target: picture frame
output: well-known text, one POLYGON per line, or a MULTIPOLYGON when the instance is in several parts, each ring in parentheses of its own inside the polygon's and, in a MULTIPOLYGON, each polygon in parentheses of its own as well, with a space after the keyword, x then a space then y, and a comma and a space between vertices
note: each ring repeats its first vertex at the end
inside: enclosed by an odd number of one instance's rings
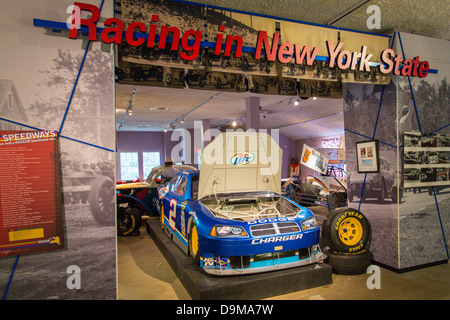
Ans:
POLYGON ((380 172, 380 167, 378 147, 378 140, 370 140, 368 141, 361 141, 356 143, 356 147, 357 163, 358 173, 376 173, 380 172))
POLYGON ((450 185, 450 134, 442 133, 432 133, 404 132, 403 180, 405 188, 426 188, 430 190, 431 187, 436 187, 450 185))

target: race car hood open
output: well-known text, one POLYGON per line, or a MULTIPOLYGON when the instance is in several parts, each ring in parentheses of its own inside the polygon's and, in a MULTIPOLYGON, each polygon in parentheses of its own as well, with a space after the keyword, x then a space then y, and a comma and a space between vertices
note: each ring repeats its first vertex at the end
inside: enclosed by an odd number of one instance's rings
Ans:
POLYGON ((282 150, 274 139, 269 135, 265 133, 249 132, 227 132, 219 135, 202 150, 202 159, 199 182, 199 199, 214 194, 218 194, 238 192, 261 191, 267 191, 281 194, 281 176, 282 150))

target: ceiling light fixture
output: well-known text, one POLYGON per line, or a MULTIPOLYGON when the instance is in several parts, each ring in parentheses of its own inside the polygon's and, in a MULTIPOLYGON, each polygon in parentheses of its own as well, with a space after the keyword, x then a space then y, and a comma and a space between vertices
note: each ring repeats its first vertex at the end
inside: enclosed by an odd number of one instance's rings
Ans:
POLYGON ((235 127, 237 126, 237 122, 235 119, 232 123, 232 126, 235 127))
POLYGON ((189 114, 202 106, 208 102, 215 97, 222 93, 223 92, 219 92, 211 96, 201 103, 186 113, 175 119, 171 124, 173 124, 177 122, 182 119, 183 122, 180 123, 183 123, 184 121, 184 117, 188 115, 189 114))
POLYGON ((136 126, 139 128, 148 128, 152 127, 152 125, 147 123, 148 122, 142 121, 138 121, 137 123, 136 121, 136 126))
POLYGON ((174 108, 166 107, 150 107, 149 110, 152 111, 172 111, 173 109, 174 108))
POLYGON ((130 98, 129 103, 122 118, 118 128, 119 129, 123 126, 125 119, 126 116, 132 114, 132 102, 134 97, 137 90, 137 86, 134 86, 134 88, 130 98))

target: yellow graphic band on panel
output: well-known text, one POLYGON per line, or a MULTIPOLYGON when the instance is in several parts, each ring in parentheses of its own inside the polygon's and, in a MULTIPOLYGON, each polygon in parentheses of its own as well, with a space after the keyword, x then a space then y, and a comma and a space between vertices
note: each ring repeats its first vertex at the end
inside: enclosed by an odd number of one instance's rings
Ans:
POLYGON ((32 229, 11 230, 8 231, 9 241, 17 241, 33 239, 39 238, 43 238, 44 236, 44 229, 42 228, 34 228, 32 229))

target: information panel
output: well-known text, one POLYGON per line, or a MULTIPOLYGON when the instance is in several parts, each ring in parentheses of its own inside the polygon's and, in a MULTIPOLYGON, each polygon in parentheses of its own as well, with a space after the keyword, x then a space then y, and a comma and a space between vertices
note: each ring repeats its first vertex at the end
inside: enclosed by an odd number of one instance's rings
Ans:
POLYGON ((58 136, 56 131, 0 131, 0 257, 18 255, 63 249, 65 245, 64 236, 62 181, 59 150, 58 136))
POLYGON ((408 188, 412 187, 417 189, 423 187, 429 187, 450 186, 450 135, 443 133, 431 133, 405 132, 404 137, 404 187, 408 188))
POLYGON ((323 174, 326 174, 328 166, 328 158, 319 152, 305 144, 304 143, 302 154, 300 160, 300 164, 304 165, 310 168, 323 174))

